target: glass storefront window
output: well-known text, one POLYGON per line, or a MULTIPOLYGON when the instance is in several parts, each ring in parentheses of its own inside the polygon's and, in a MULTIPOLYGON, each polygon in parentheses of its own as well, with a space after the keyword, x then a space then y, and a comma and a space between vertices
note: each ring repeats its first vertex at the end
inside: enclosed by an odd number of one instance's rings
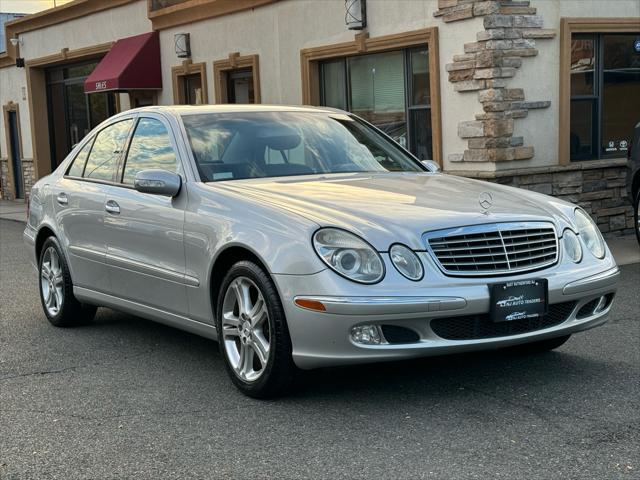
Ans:
POLYGON ((633 134, 633 128, 640 119, 640 52, 634 51, 634 43, 638 36, 634 35, 604 35, 602 39, 603 64, 602 79, 602 121, 601 152, 626 153, 633 134))
POLYGON ((382 130, 421 159, 432 159, 432 153, 429 66, 429 54, 427 49, 423 47, 414 49, 400 50, 328 60, 320 64, 321 103, 326 106, 347 110, 363 118, 382 130))
POLYGON ((75 144, 79 143, 90 130, 115 113, 115 94, 111 92, 84 94, 84 81, 96 66, 98 62, 89 62, 50 68, 46 73, 50 140, 51 148, 52 169, 55 169, 71 150, 75 144))
POLYGON ((640 52, 636 51, 635 44, 639 37, 635 34, 573 34, 571 44, 571 100, 570 123, 570 151, 572 160, 582 160, 626 156, 631 140, 634 126, 640 119, 640 52))
POLYGON ((182 77, 182 82, 184 90, 184 96, 185 104, 190 105, 199 105, 203 103, 202 88, 202 81, 201 76, 198 72, 198 74, 187 75, 182 77))

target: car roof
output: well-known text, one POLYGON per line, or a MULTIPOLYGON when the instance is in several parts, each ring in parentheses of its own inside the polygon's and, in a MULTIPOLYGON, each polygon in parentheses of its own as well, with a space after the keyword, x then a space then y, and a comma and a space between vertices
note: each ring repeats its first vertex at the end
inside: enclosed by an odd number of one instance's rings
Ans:
POLYGON ((139 113, 146 112, 168 113, 176 115, 204 114, 211 113, 227 113, 250 112, 313 112, 336 113, 347 113, 347 112, 329 107, 300 106, 280 105, 248 104, 218 104, 216 105, 176 105, 154 106, 143 107, 127 111, 128 113, 139 112, 139 113))

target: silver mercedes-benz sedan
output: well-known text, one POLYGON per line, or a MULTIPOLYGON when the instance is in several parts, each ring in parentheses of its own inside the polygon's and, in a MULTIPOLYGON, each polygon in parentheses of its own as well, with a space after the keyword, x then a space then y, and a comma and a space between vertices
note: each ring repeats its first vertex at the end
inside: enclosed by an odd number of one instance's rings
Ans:
POLYGON ((420 162, 376 128, 347 112, 320 108, 252 106, 203 106, 199 107, 151 107, 124 112, 104 122, 84 138, 53 173, 34 184, 30 199, 30 214, 24 237, 30 258, 37 269, 40 294, 45 315, 54 326, 74 326, 91 320, 99 305, 124 311, 216 339, 234 385, 255 398, 280 394, 290 386, 297 370, 506 347, 527 351, 549 350, 560 346, 574 333, 606 322, 620 272, 597 227, 583 210, 564 201, 532 192, 439 173, 433 162, 420 162))

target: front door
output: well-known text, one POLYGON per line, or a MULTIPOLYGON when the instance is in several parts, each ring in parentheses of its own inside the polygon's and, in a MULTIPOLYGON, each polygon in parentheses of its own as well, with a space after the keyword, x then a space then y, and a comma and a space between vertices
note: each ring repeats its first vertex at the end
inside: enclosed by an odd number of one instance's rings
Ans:
POLYGON ((106 197, 105 191, 115 178, 119 159, 134 120, 127 119, 115 123, 103 129, 82 146, 63 179, 52 186, 52 190, 57 220, 69 253, 69 263, 75 285, 110 294, 110 285, 106 260, 106 244, 104 228, 106 197))
POLYGON ((114 295, 162 310, 184 315, 188 312, 185 278, 185 260, 183 236, 186 195, 184 189, 174 198, 137 192, 133 187, 135 176, 138 171, 149 169, 162 169, 180 173, 174 137, 169 126, 158 115, 146 114, 139 118, 129 145, 128 151, 118 175, 119 186, 113 185, 108 187, 106 198, 105 231, 107 246, 107 261, 114 295))
POLYGON ((22 171, 22 163, 20 159, 19 138, 17 120, 17 115, 15 111, 8 111, 8 124, 11 147, 10 149, 11 153, 11 161, 13 173, 13 183, 15 187, 15 198, 18 199, 24 198, 24 191, 22 171))

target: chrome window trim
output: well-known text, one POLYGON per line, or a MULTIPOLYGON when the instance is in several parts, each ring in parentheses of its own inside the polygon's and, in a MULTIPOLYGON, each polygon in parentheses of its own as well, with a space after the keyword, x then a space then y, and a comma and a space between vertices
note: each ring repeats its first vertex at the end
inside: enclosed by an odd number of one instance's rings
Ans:
POLYGON ((443 274, 452 277, 491 277, 512 275, 540 270, 557 264, 559 260, 559 240, 557 230, 554 223, 546 221, 524 221, 520 222, 499 222, 457 227, 425 232, 422 236, 423 244, 433 260, 443 274), (549 228, 553 230, 556 250, 554 259, 534 266, 529 266, 517 268, 510 268, 498 270, 456 271, 452 271, 443 266, 431 246, 429 240, 435 238, 468 234, 487 233, 498 233, 505 252, 505 258, 509 259, 506 253, 506 247, 502 238, 502 231, 525 229, 535 229, 538 228, 549 228))

